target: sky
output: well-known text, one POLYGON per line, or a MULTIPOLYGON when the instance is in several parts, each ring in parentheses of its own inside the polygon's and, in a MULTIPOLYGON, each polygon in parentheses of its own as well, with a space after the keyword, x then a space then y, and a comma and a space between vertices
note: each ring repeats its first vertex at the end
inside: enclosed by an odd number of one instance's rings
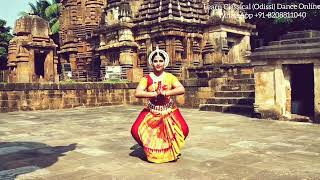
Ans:
POLYGON ((37 1, 35 0, 0 0, 1 4, 0 9, 0 19, 3 19, 7 21, 7 26, 9 26, 13 28, 14 26, 15 21, 19 18, 19 12, 23 11, 27 11, 28 12, 30 8, 29 7, 28 3, 30 2, 33 3, 37 1))

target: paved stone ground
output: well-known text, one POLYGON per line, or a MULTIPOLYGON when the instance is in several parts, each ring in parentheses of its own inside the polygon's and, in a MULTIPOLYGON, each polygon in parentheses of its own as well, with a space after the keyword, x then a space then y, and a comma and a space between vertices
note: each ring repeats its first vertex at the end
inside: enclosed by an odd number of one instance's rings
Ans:
POLYGON ((211 112, 202 112, 195 109, 182 109, 182 113, 187 121, 190 131, 186 145, 182 151, 182 156, 180 160, 173 163, 155 164, 146 162, 141 148, 137 148, 130 134, 130 129, 142 106, 111 106, 110 107, 84 108, 30 112, 17 112, 0 114, 0 180, 21 179, 61 179, 65 180, 88 179, 173 179, 310 179, 320 179, 320 126, 315 124, 252 119, 244 116, 211 112))

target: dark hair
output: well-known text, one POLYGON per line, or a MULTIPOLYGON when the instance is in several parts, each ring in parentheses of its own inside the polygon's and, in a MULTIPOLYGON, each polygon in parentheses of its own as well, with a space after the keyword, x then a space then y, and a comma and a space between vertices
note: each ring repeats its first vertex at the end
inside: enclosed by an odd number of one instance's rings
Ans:
POLYGON ((156 55, 157 56, 159 54, 163 59, 165 62, 165 57, 163 53, 158 53, 154 53, 151 59, 151 62, 153 62, 156 55))

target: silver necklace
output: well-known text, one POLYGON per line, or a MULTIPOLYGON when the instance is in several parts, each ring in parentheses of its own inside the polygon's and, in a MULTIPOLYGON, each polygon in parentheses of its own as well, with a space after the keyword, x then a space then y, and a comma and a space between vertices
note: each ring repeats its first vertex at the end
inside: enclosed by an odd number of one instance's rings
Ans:
POLYGON ((150 74, 150 76, 151 78, 153 82, 152 81, 153 85, 152 83, 153 91, 157 91, 155 89, 155 84, 159 82, 163 82, 163 77, 165 73, 164 71, 160 76, 156 76, 152 71, 150 74))

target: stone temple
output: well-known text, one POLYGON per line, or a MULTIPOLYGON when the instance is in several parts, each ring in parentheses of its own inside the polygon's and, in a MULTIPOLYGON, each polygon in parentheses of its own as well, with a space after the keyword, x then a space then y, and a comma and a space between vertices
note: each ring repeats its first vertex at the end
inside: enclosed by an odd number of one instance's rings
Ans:
POLYGON ((50 30, 48 22, 38 16, 32 15, 21 17, 21 18, 17 20, 15 25, 14 32, 15 37, 10 41, 9 45, 8 62, 8 66, 10 71, 9 78, 9 82, 51 82, 58 81, 57 66, 58 61, 58 57, 56 53, 57 46, 49 36, 50 30))
POLYGON ((61 0, 63 7, 60 20, 61 24, 59 57, 58 70, 61 79, 65 79, 68 71, 76 81, 100 81, 106 78, 106 73, 110 67, 118 67, 121 78, 136 82, 149 71, 147 60, 148 54, 157 47, 167 51, 171 59, 168 71, 183 79, 188 78, 188 67, 199 67, 216 64, 234 64, 249 63, 247 57, 250 53, 250 36, 255 26, 245 22, 241 12, 231 8, 221 9, 213 9, 213 5, 228 3, 241 3, 237 0, 218 0, 214 1, 202 0, 106 0, 61 0))

